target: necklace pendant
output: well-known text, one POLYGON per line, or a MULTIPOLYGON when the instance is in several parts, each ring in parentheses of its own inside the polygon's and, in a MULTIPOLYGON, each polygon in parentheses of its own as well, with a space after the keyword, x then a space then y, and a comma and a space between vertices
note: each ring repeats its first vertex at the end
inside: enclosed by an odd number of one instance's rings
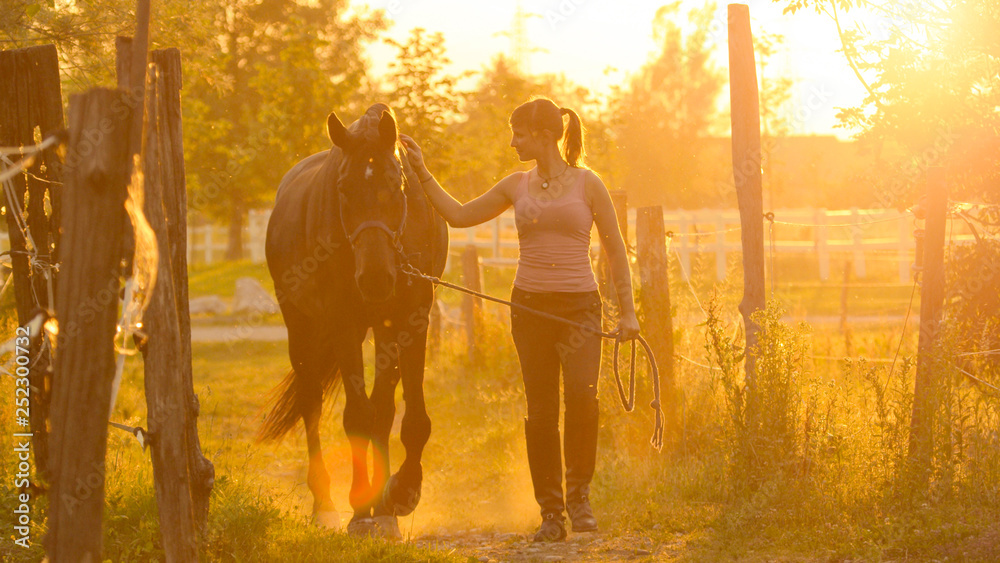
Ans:
POLYGON ((547 189, 549 186, 549 182, 547 181, 543 181, 541 185, 542 190, 543 189, 547 189))

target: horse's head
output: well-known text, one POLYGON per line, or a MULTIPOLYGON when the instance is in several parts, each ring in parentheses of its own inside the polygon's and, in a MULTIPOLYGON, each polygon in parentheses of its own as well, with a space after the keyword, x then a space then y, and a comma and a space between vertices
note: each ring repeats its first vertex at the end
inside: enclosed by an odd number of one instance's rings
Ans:
POLYGON ((398 268, 397 257, 402 253, 401 238, 406 219, 406 198, 402 189, 403 173, 400 161, 396 153, 397 129, 391 109, 378 103, 348 129, 333 112, 328 118, 328 130, 331 141, 344 153, 339 169, 335 171, 337 191, 339 195, 340 220, 351 245, 355 260, 355 279, 364 301, 372 303, 384 302, 393 296, 398 268))

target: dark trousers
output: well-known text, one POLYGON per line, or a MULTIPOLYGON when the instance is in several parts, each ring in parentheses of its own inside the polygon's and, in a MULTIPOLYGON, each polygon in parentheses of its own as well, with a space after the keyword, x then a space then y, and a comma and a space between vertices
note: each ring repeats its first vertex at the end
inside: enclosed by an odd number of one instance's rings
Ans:
POLYGON ((566 465, 566 502, 571 505, 587 498, 595 464, 598 422, 598 380, 601 357, 601 336, 597 333, 601 328, 602 302, 598 291, 577 293, 563 292, 540 293, 523 291, 515 287, 512 291, 511 301, 592 327, 592 332, 511 308, 511 332, 520 362, 527 403, 525 430, 528 458, 535 495, 543 516, 561 515, 564 507, 562 485, 562 456, 560 451, 559 410, 560 368, 563 375, 565 409, 564 438, 566 465))

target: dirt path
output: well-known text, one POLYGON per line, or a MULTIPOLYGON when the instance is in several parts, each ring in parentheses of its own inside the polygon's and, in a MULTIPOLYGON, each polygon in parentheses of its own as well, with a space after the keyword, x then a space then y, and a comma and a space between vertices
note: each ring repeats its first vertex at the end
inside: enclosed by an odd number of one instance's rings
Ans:
POLYGON ((628 561, 668 561, 679 557, 683 550, 685 542, 680 538, 669 544, 658 544, 647 538, 639 536, 609 536, 601 533, 571 534, 567 541, 552 543, 534 543, 528 535, 508 533, 489 534, 470 531, 469 532, 443 535, 423 535, 411 541, 415 545, 469 556, 471 561, 486 563, 558 562, 597 561, 607 562, 628 561))
POLYGON ((278 342, 287 340, 287 329, 282 325, 260 325, 252 326, 248 324, 192 324, 191 329, 192 342, 232 342, 240 340, 278 342))

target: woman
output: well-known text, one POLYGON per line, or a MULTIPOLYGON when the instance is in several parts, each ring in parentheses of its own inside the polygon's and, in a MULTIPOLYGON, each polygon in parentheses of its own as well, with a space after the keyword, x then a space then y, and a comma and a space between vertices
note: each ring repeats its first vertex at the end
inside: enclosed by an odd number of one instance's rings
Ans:
MULTIPOLYGON (((414 139, 401 134, 408 158, 430 202, 452 227, 469 227, 491 220, 513 205, 520 252, 510 300, 601 330, 601 301, 589 254, 591 228, 595 223, 611 266, 611 271, 621 308, 621 320, 617 329, 620 339, 634 339, 640 331, 635 312, 626 250, 609 192, 599 177, 584 166, 583 127, 576 113, 539 97, 519 106, 510 116, 511 144, 522 162, 535 161, 535 168, 507 176, 482 195, 463 205, 451 196, 435 180, 424 164, 421 151, 414 139), (564 133, 563 115, 569 115, 564 133)), ((557 541, 566 538, 563 510, 568 511, 574 533, 598 530, 588 499, 589 489, 595 466, 598 424, 597 388, 601 351, 600 335, 512 308, 511 331, 521 366, 527 404, 525 432, 530 473, 543 520, 534 541, 557 541), (559 380, 560 366, 564 377, 566 494, 564 506, 559 427, 559 380)))

